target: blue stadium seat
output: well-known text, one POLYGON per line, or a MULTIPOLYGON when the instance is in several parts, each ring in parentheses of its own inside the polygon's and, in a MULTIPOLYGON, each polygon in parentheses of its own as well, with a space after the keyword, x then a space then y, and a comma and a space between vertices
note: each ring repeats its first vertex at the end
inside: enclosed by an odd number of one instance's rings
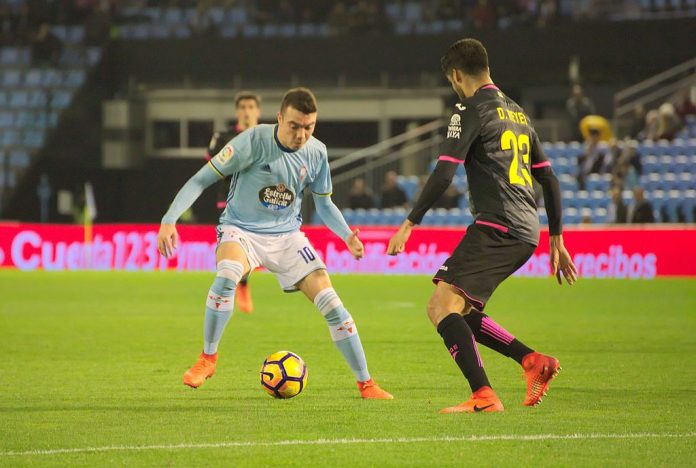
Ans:
POLYGON ((226 24, 221 27, 220 33, 223 38, 232 38, 236 37, 239 33, 240 32, 238 26, 230 24, 226 24))
POLYGON ((8 106, 9 99, 8 94, 5 90, 0 90, 0 108, 4 108, 4 107, 8 106))
POLYGON ((607 209, 610 199, 607 191, 596 190, 590 193, 590 206, 593 210, 602 209, 607 209))
POLYGON ((397 182, 399 186, 406 194, 407 200, 412 201, 416 192, 418 188, 418 176, 399 176, 397 182))
POLYGON ((30 130, 24 132, 24 136, 22 140, 22 144, 30 148, 38 148, 42 146, 44 141, 44 132, 40 130, 30 130))
POLYGON ((233 24, 243 24, 248 22, 247 8, 241 6, 235 7, 230 9, 227 16, 228 21, 233 24))
MULTIPOLYGON (((13 128, 15 124, 15 117, 13 112, 4 110, 0 110, 0 129, 13 128)), ((2 166, 0 166, 1 171, 2 166)))
POLYGON ((674 172, 674 168, 675 162, 673 156, 664 154, 660 156, 659 155, 660 171, 662 173, 674 172))
POLYGON ((673 190, 677 188, 677 178, 675 174, 670 172, 663 174, 662 179, 661 185, 659 188, 664 191, 673 190))
POLYGON ((149 37, 156 39, 167 39, 171 37, 171 26, 167 24, 160 23, 156 24, 150 25, 149 37))
MULTIPOLYGON (((340 210, 347 224, 351 225, 356 224, 354 220, 354 210, 350 208, 344 208, 340 210)), ((315 213, 312 219, 312 224, 317 225, 321 225, 323 223, 319 216, 315 213)))
POLYGON ((22 75, 21 71, 14 69, 4 69, 1 74, 2 78, 0 82, 0 86, 7 88, 12 87, 17 87, 21 85, 22 79, 22 75))
POLYGON ((316 24, 308 23, 304 23, 299 26, 298 32, 300 36, 308 37, 309 36, 314 36, 318 35, 318 27, 316 24))
POLYGON ((24 77, 23 84, 26 87, 37 87, 42 85, 43 81, 43 74, 41 69, 34 69, 36 68, 27 70, 24 77))
POLYGON ((13 149, 9 154, 9 163, 11 168, 18 169, 23 169, 29 166, 30 160, 29 154, 26 150, 22 149, 13 149))
POLYGON ((87 65, 88 65, 92 66, 97 64, 101 57, 101 49, 98 47, 89 47, 87 50, 87 65))
POLYGON ((20 136, 18 131, 13 129, 5 129, 0 131, 0 146, 8 147, 18 145, 20 140, 20 136))
POLYGON ((667 197, 664 201, 663 206, 663 210, 667 215, 667 219, 661 220, 664 222, 670 222, 674 223, 679 222, 679 208, 682 202, 681 195, 678 191, 674 190, 669 192, 667 197))
MULTIPOLYGON (((676 174, 681 174, 687 172, 691 169, 689 161, 689 158, 685 155, 683 151, 681 153, 674 157, 673 167, 676 174)), ((696 168, 693 169, 696 170, 696 168)))
POLYGON ((682 212, 684 215, 687 222, 692 223, 696 221, 694 214, 694 210, 696 209, 696 190, 689 190, 683 194, 682 198, 681 207, 682 212))
POLYGON ((369 225, 377 225, 381 224, 381 210, 380 210, 376 208, 372 208, 367 210, 365 223, 369 225))
POLYGON ((602 178, 600 174, 590 174, 586 180, 586 187, 587 191, 591 192, 600 190, 605 191, 609 188, 605 186, 605 182, 602 178))
POLYGON ((225 15, 226 13, 224 9, 219 7, 213 7, 207 10, 207 17, 213 24, 219 25, 223 23, 225 19, 225 15))
POLYGON ((72 70, 67 73, 64 82, 65 85, 71 87, 79 87, 83 85, 85 80, 85 76, 86 74, 84 70, 72 70))
POLYGON ((589 208, 591 205, 591 201, 589 193, 585 190, 578 190, 575 195, 575 199, 576 207, 581 208, 589 208))
POLYGON ((545 209, 539 209, 538 212, 539 217, 539 221, 542 226, 544 226, 548 225, 548 218, 545 209))
POLYGON ((362 225, 366 224, 367 214, 367 210, 361 208, 353 210, 353 211, 352 217, 353 215, 353 223, 355 224, 362 225))
POLYGON ((646 190, 651 191, 658 190, 661 186, 662 182, 662 178, 661 174, 654 172, 646 175, 641 176, 641 184, 646 190))
POLYGON ((48 96, 47 98, 46 92, 41 89, 35 89, 30 92, 29 93, 27 102, 27 106, 31 108, 42 108, 46 107, 48 100, 48 96))
POLYGON ((686 171, 679 174, 678 179, 676 183, 676 189, 682 191, 686 191, 696 189, 696 178, 691 173, 686 171))
POLYGON ((254 24, 247 24, 242 27, 242 35, 245 37, 258 37, 261 32, 260 27, 254 24))
POLYGON ((184 17, 183 10, 179 8, 165 8, 161 16, 161 20, 164 24, 171 25, 178 25, 184 23, 184 17))
POLYGON ((78 44, 80 44, 84 41, 85 31, 84 26, 72 26, 68 31, 68 38, 67 42, 78 44))
POLYGON ((9 96, 9 107, 16 109, 20 108, 24 108, 28 106, 28 93, 25 91, 12 91, 9 96))
POLYGON ((572 225, 579 224, 580 220, 580 214, 576 208, 569 208, 563 211, 563 220, 565 224, 572 225))
POLYGON ((463 30, 464 28, 464 22, 460 19, 448 19, 445 25, 445 29, 449 32, 458 32, 463 30))
POLYGON ((660 172, 660 166, 659 159, 654 155, 650 154, 642 157, 641 159, 642 169, 644 174, 649 173, 656 173, 660 172))
POLYGON ((55 109, 63 109, 69 106, 71 99, 71 93, 66 91, 59 91, 54 93, 51 99, 51 107, 55 109))
POLYGON ((406 22, 400 22, 396 24, 396 26, 395 31, 396 35, 410 35, 412 32, 412 26, 410 23, 406 22))
POLYGON ((53 25, 51 28, 51 33, 57 37, 61 42, 66 42, 68 35, 67 26, 63 25, 53 25))
POLYGON ((63 77, 61 72, 55 69, 46 69, 42 75, 42 80, 39 86, 48 87, 56 87, 62 85, 63 77))
POLYGON ((593 210, 591 216, 591 220, 592 224, 606 224, 608 221, 608 213, 607 209, 603 208, 598 208, 593 210))
POLYGON ((656 221, 660 222, 664 220, 662 220, 662 208, 665 203, 666 199, 666 193, 662 190, 656 190, 646 195, 647 200, 651 203, 656 221))
POLYGON ((294 24, 284 24, 286 25, 281 25, 279 29, 279 35, 282 37, 293 37, 297 36, 297 26, 294 24))

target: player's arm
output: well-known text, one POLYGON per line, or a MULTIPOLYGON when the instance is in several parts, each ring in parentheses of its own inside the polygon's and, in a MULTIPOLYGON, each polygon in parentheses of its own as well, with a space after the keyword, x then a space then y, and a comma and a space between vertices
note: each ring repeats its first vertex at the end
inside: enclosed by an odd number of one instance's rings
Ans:
POLYGON ((402 252, 414 226, 420 223, 427 212, 444 193, 452 182, 458 166, 465 163, 467 155, 474 141, 478 138, 480 131, 480 120, 477 110, 458 104, 448 125, 446 137, 440 148, 440 155, 434 170, 428 179, 410 214, 390 240, 387 252, 390 256, 402 252))
POLYGON ((252 131, 246 131, 227 143, 209 162, 187 181, 177 194, 167 212, 162 219, 158 237, 158 247, 161 254, 167 257, 173 254, 173 249, 177 247, 178 235, 174 224, 180 217, 196 200, 205 189, 216 182, 235 172, 240 172, 250 166, 253 161, 252 140, 253 135, 252 131))
POLYGON ((351 231, 342 214, 333 202, 331 198, 332 188, 332 183, 328 161, 328 156, 324 150, 319 168, 310 185, 317 213, 325 225, 335 234, 343 240, 354 258, 359 259, 363 257, 364 253, 364 247, 358 236, 359 230, 351 231))
POLYGON ((176 222, 186 210, 188 210, 206 188, 220 180, 221 176, 212 166, 210 162, 204 166, 193 176, 189 179, 179 191, 161 221, 161 225, 158 235, 158 246, 160 253, 166 257, 171 256, 178 243, 178 234, 175 227, 176 222))
POLYGON ((577 279, 577 270, 563 242, 562 229, 562 200, 559 182, 551 166, 551 162, 547 159, 537 135, 533 134, 531 151, 532 175, 542 187, 549 226, 550 244, 550 260, 552 272, 556 277, 560 285, 562 274, 569 284, 573 284, 577 279))

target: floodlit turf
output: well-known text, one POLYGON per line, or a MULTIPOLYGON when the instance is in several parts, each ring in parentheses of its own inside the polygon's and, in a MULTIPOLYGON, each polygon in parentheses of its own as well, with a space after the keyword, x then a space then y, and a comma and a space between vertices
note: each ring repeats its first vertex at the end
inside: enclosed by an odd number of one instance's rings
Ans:
POLYGON ((468 388, 422 310, 432 288, 427 277, 335 276, 334 285, 357 322, 374 378, 396 397, 393 401, 361 401, 351 374, 332 343, 322 317, 302 295, 281 293, 273 277, 260 273, 251 278, 256 309, 252 315, 234 314, 221 344, 218 373, 197 391, 182 385, 181 376, 200 351, 204 298, 213 277, 209 274, 31 273, 0 271, 0 465, 218 465, 531 466, 690 465, 696 457, 696 338, 696 286, 693 280, 621 281, 582 280, 576 286, 559 288, 552 280, 513 279, 503 284, 489 304, 488 313, 529 345, 559 357, 563 370, 538 408, 521 407, 525 388, 517 364, 486 349, 481 350, 489 375, 507 410, 502 414, 440 415, 438 409, 467 399, 468 388), (310 372, 308 388, 294 400, 274 401, 260 388, 258 370, 266 355, 282 349, 292 350, 306 361, 310 372))

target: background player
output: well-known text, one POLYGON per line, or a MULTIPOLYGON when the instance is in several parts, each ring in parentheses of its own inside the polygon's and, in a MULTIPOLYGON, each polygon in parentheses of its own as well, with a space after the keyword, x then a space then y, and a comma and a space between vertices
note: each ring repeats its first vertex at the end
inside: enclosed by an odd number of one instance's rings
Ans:
MULTIPOLYGON (((258 125, 261 111, 261 97, 257 94, 250 91, 242 91, 235 96, 235 115, 236 121, 225 130, 219 132, 215 132, 211 138, 205 157, 209 161, 232 139, 243 131, 258 125)), ((247 276, 238 283, 235 296, 236 307, 242 312, 249 313, 253 312, 253 303, 247 276)), ((216 200, 217 207, 221 212, 226 208, 231 179, 227 177, 216 184, 217 195, 216 200)))
POLYGON ((326 225, 345 242, 352 255, 357 259, 362 258, 364 249, 356 230, 351 232, 342 215, 330 198, 332 186, 325 145, 312 136, 316 124, 317 108, 314 95, 307 88, 296 88, 286 92, 277 116, 278 125, 260 125, 243 132, 232 140, 182 187, 163 219, 158 236, 158 248, 163 255, 169 256, 176 247, 178 236, 174 223, 208 186, 231 174, 232 178, 227 204, 218 225, 217 274, 207 296, 204 326, 204 348, 198 360, 184 375, 184 384, 197 388, 215 373, 218 345, 233 308, 235 291, 240 280, 260 265, 275 274, 283 290, 289 292, 300 290, 314 303, 326 320, 333 340, 353 371, 362 397, 373 399, 392 399, 391 395, 377 386, 370 376, 361 342, 353 320, 333 288, 325 266, 300 228, 302 221, 300 214, 303 190, 308 187, 312 192, 317 212, 326 225))
POLYGON ((465 164, 475 222, 467 228, 466 235, 432 280, 437 286, 427 306, 428 315, 455 361, 469 382, 473 394, 469 400, 441 412, 488 412, 503 411, 503 406, 489 383, 476 345, 476 341, 518 361, 523 367, 527 380, 527 393, 524 404, 530 406, 538 404, 560 367, 557 359, 533 351, 483 313, 486 303, 498 285, 526 262, 535 250, 539 236, 539 223, 532 185, 532 175, 542 186, 549 223, 551 268, 561 285, 561 274, 570 285, 576 280, 576 269, 563 243, 561 219, 561 199, 559 185, 528 117, 521 108, 494 85, 490 76, 487 52, 481 43, 473 39, 463 39, 453 44, 441 59, 442 70, 460 99, 450 120, 437 164, 408 218, 390 240, 388 254, 395 255, 403 251, 412 229, 451 184, 458 164, 465 164))

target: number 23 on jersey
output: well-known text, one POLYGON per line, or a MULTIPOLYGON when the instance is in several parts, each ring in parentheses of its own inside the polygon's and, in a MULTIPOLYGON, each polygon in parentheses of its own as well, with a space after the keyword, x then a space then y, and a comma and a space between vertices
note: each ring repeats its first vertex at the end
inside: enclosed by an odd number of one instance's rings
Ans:
POLYGON ((532 180, 528 169, 531 144, 529 136, 523 133, 516 135, 512 130, 506 130, 501 137, 501 149, 504 151, 512 150, 513 156, 509 169, 509 179, 511 184, 524 186, 527 185, 532 186, 532 180), (522 164, 519 163, 521 158, 522 164))

